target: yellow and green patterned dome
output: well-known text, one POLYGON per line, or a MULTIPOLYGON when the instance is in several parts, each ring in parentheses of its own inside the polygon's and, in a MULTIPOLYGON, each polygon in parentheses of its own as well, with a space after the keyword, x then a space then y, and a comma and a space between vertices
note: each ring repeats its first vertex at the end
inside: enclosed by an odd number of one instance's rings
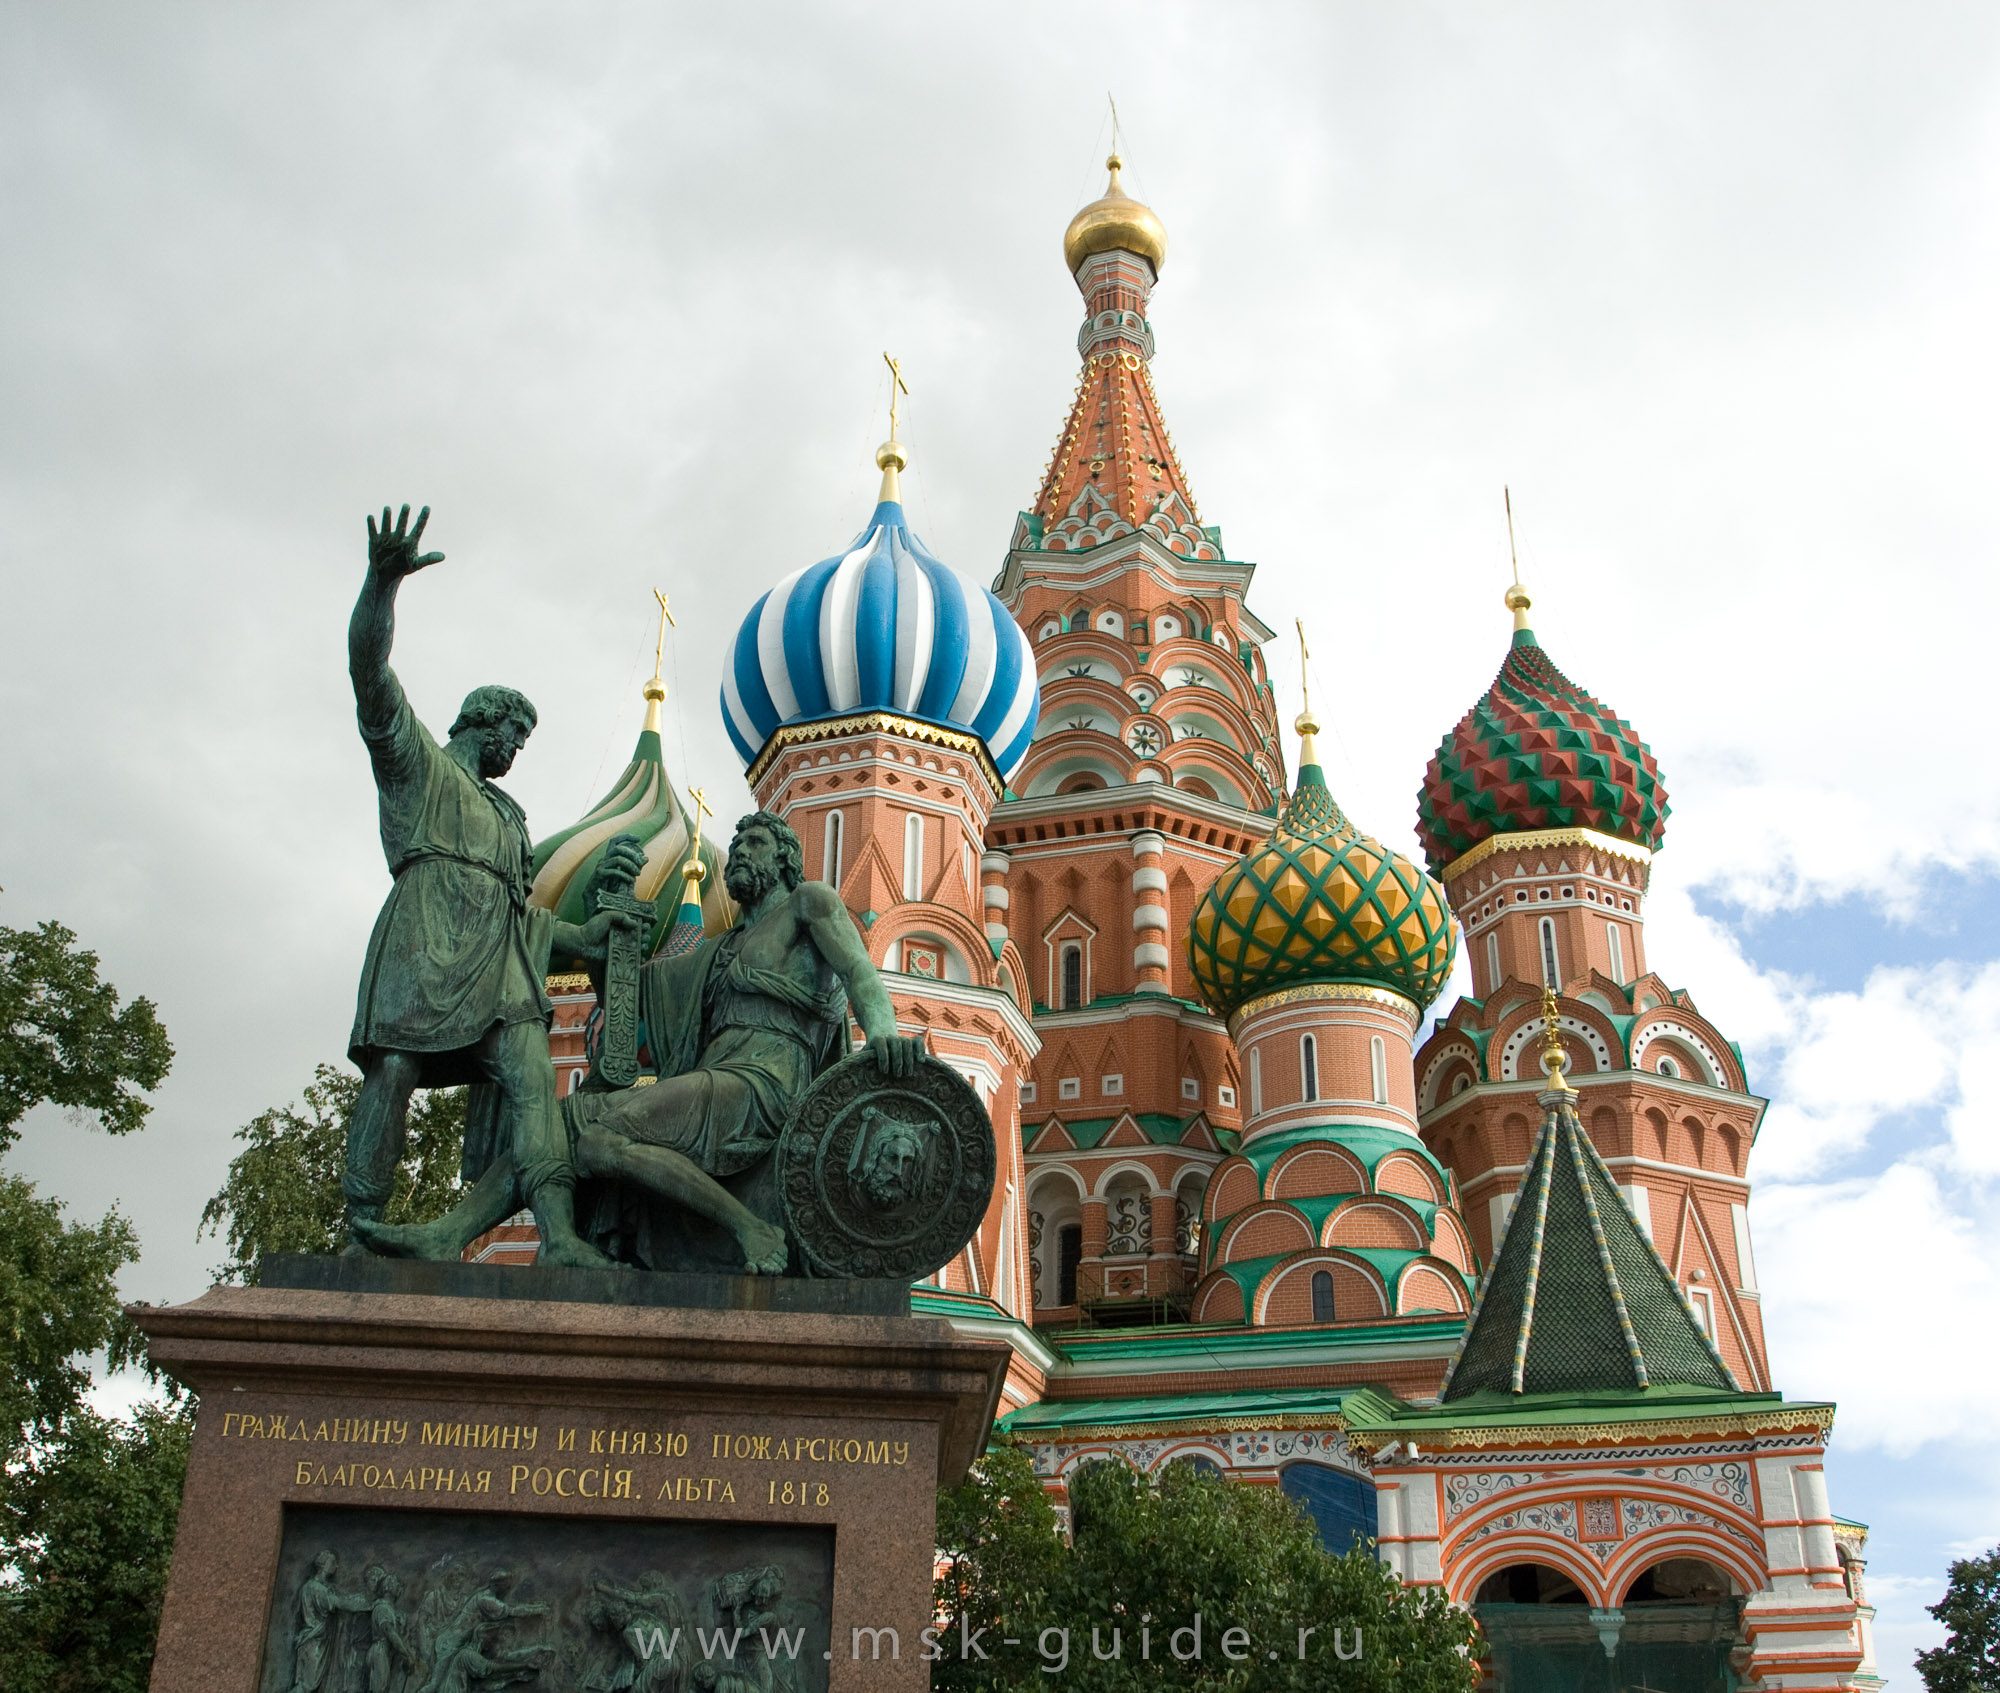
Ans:
POLYGON ((1455 929, 1442 887, 1408 859, 1357 831, 1334 800, 1318 766, 1312 737, 1317 725, 1308 713, 1297 724, 1304 739, 1296 791, 1270 836, 1219 877, 1196 909, 1187 940, 1192 975, 1208 1004, 1224 1017, 1268 992, 1315 983, 1363 983, 1384 987, 1426 1008, 1447 985, 1456 948, 1455 929))

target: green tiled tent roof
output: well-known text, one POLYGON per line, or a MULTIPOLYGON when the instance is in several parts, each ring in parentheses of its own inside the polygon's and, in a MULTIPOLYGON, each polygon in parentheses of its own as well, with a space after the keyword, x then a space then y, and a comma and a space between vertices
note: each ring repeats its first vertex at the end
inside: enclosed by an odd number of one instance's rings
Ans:
POLYGON ((1702 1332, 1677 1283, 1630 1213, 1601 1158, 1578 1122, 1571 1096, 1546 1105, 1543 1126, 1507 1228, 1440 1398, 1446 1404, 1482 1393, 1525 1395, 1639 1389, 1677 1384, 1734 1391, 1738 1387, 1709 1338, 1702 1332))

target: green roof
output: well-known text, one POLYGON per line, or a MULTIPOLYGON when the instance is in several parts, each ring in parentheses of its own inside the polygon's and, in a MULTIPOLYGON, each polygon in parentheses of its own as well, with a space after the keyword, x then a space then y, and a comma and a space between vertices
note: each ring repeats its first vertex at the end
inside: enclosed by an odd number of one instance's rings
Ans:
POLYGON ((1537 1146, 1441 1398, 1449 1405, 1484 1392, 1516 1396, 1642 1390, 1675 1384, 1734 1393, 1738 1387, 1713 1344, 1702 1331, 1671 1272, 1641 1231, 1576 1116, 1573 1094, 1544 1095, 1545 1115, 1537 1146))
POLYGON ((1520 1394, 1485 1389, 1452 1402, 1414 1406, 1378 1389, 1366 1388, 1351 1392, 1343 1415, 1355 1430, 1421 1437, 1427 1431, 1531 1428, 1686 1422, 1706 1417, 1782 1419, 1796 1414, 1810 1420, 1829 1421, 1832 1407, 1816 1402, 1790 1402, 1778 1393, 1755 1393, 1678 1384, 1593 1392, 1520 1394))
POLYGON ((1142 1398, 1043 1402, 1023 1407, 1000 1418, 999 1426, 1011 1434, 1058 1434, 1065 1430, 1108 1425, 1138 1425, 1185 1421, 1192 1422, 1310 1416, 1338 1420, 1344 1403, 1357 1389, 1346 1387, 1236 1391, 1142 1398))

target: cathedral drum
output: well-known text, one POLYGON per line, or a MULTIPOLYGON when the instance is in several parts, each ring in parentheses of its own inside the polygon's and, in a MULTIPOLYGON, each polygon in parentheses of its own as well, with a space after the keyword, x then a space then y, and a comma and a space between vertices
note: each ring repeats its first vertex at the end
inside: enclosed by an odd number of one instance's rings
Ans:
POLYGON ((976 1231, 993 1193, 998 1152, 990 1118, 969 1084, 947 1065, 926 1054, 907 1077, 886 1078, 873 1062, 853 1057, 832 1067, 806 1092, 782 1133, 775 1154, 787 1230, 803 1261, 797 1266, 816 1276, 917 1280, 931 1275, 961 1251, 976 1231))

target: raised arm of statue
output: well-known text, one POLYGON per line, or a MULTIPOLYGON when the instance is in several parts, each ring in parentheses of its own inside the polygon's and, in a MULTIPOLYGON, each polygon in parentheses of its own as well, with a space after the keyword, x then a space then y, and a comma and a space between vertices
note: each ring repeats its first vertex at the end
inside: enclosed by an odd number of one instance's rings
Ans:
POLYGON ((394 636, 394 602, 401 579, 442 560, 442 553, 419 554, 420 539, 429 517, 429 507, 422 508, 412 529, 408 504, 403 506, 399 517, 392 522, 390 508, 384 507, 379 528, 372 517, 368 519, 369 549, 368 573, 350 621, 349 640, 350 669, 363 735, 380 738, 391 730, 403 701, 402 689, 388 662, 394 636))
POLYGON ((844 983, 855 1017, 867 1039, 866 1051, 886 1074, 908 1076, 922 1047, 916 1038, 897 1035, 894 1009, 880 976, 862 944, 849 913, 833 889, 822 883, 803 883, 799 890, 800 911, 807 920, 814 945, 844 983))

